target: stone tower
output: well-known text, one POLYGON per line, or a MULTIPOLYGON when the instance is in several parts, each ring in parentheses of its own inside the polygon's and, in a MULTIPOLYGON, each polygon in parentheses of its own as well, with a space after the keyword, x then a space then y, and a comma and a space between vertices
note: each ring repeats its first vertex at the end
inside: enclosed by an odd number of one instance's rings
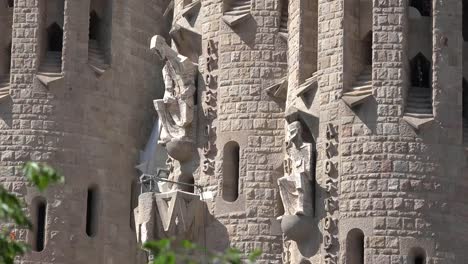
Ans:
POLYGON ((36 228, 19 236, 33 244, 34 251, 23 258, 23 263, 144 263, 148 260, 137 249, 137 242, 172 236, 178 239, 190 239, 212 250, 223 250, 231 245, 246 253, 258 247, 264 252, 257 263, 315 263, 372 264, 467 263, 468 208, 463 195, 468 187, 465 145, 468 141, 468 102, 465 42, 468 38, 468 1, 423 0, 198 0, 148 1, 95 0, 85 1, 58 0, 3 1, 0 7, 0 122, 0 155, 1 181, 11 190, 25 197, 36 228), (50 162, 66 175, 66 184, 42 194, 36 193, 21 179, 21 165, 29 159, 50 162), (135 198, 138 175, 141 185, 138 203, 135 198))
POLYGON ((35 226, 33 231, 21 233, 17 236, 32 244, 32 252, 23 258, 21 263, 136 263, 138 249, 134 237, 131 200, 131 185, 138 175, 134 168, 138 160, 138 154, 148 136, 154 117, 151 105, 161 79, 159 62, 148 51, 149 40, 153 34, 164 34, 167 30, 163 18, 164 3, 155 1, 90 0, 86 1, 54 0, 36 0, 28 1, 0 1, 0 74, 1 150, 0 167, 2 172, 1 181, 12 191, 25 197, 35 226), (21 175, 22 164, 29 160, 45 161, 56 167, 66 176, 66 184, 39 194, 28 186, 21 175))

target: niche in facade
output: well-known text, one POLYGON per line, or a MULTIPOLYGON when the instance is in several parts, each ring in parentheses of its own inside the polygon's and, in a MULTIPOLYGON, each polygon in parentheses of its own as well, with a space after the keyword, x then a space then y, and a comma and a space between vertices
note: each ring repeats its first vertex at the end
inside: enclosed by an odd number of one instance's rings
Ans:
POLYGON ((357 90, 361 91, 366 90, 370 90, 372 86, 371 69, 372 71, 372 0, 351 0, 349 1, 345 1, 345 75, 347 87, 351 87, 351 90, 357 90))
POLYGON ((7 6, 7 7, 12 8, 14 7, 14 0, 6 0, 7 6))
POLYGON ((132 180, 131 183, 130 195, 130 199, 129 204, 130 204, 129 221, 130 229, 134 231, 135 229, 135 225, 134 210, 138 205, 138 201, 139 185, 137 181, 138 180, 132 180))
POLYGON ((409 47, 408 54, 410 59, 409 64, 409 86, 407 95, 407 99, 405 111, 405 115, 418 118, 423 118, 432 117, 432 49, 432 17, 431 5, 432 1, 421 0, 417 1, 410 1, 410 6, 408 7, 409 27, 408 37, 409 47))
POLYGON ((87 198, 86 221, 86 233, 89 237, 93 237, 97 234, 98 228, 99 222, 98 224, 99 202, 99 191, 97 186, 91 186, 87 191, 87 198))
POLYGON ((238 143, 233 141, 229 141, 224 147, 223 152, 223 169, 222 192, 222 196, 225 201, 232 202, 236 201, 239 195, 239 188, 240 156, 240 148, 238 143))
POLYGON ((364 251, 364 233, 359 229, 351 229, 347 235, 346 242, 346 263, 349 264, 364 264, 364 256, 365 258, 364 251))
POLYGON ((251 0, 224 0, 223 9, 223 20, 230 26, 235 26, 248 19, 251 15, 250 16, 251 4, 251 0))
POLYGON ((110 0, 91 0, 90 6, 89 29, 88 56, 88 63, 97 73, 101 74, 109 68, 111 52, 111 34, 112 12, 112 6, 110 0))
POLYGON ((40 45, 41 57, 39 69, 39 74, 46 75, 54 74, 59 75, 62 71, 62 61, 63 39, 64 8, 64 0, 48 0, 46 1, 39 1, 41 38, 40 45))
POLYGON ((468 142, 468 84, 467 80, 463 77, 462 86, 462 112, 463 132, 463 141, 466 145, 468 142))
POLYGON ((287 39, 288 34, 288 30, 289 10, 289 0, 282 0, 281 3, 281 10, 280 17, 279 30, 280 36, 282 36, 286 38, 287 39))
POLYGON ((8 5, 3 6, 0 7, 0 63, 0 98, 3 98, 4 96, 9 94, 10 80, 11 56, 12 23, 13 15, 13 10, 9 5, 10 4, 8 1, 8 5))
POLYGON ((426 264, 426 255, 425 251, 421 248, 417 247, 419 248, 412 248, 409 253, 409 258, 408 263, 411 264, 426 264))
POLYGON ((343 97, 343 100, 350 108, 361 104, 372 97, 372 51, 373 41, 372 24, 373 8, 371 0, 350 0, 345 2, 344 48, 344 84, 346 92, 343 97))
POLYGON ((39 252, 43 251, 45 247, 46 222, 47 214, 47 204, 44 198, 40 197, 36 197, 32 202, 31 218, 33 219, 33 224, 32 237, 31 239, 32 243, 32 247, 34 251, 39 252))

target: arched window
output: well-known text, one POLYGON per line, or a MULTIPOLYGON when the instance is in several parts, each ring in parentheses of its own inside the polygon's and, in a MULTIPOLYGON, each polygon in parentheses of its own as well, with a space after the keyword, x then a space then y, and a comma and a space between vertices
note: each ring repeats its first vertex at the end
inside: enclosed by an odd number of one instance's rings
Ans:
POLYGON ((432 16, 432 0, 410 0, 410 5, 418 10, 422 16, 432 16))
POLYGON ((422 53, 418 53, 411 61, 410 63, 411 75, 411 84, 413 87, 426 88, 430 88, 431 86, 431 62, 427 59, 426 59, 422 53))
POLYGON ((63 44, 63 30, 58 24, 54 22, 47 29, 47 51, 58 52, 62 52, 63 44))
POLYGON ((346 263, 349 264, 364 264, 364 256, 365 258, 364 251, 364 233, 359 229, 351 229, 347 235, 346 244, 346 263))
POLYGON ((417 248, 413 248, 410 250, 409 257, 409 264, 426 264, 426 254, 424 250, 422 248, 418 247, 417 248))
POLYGON ((37 197, 37 198, 33 200, 32 205, 33 233, 32 243, 32 247, 34 251, 39 252, 43 251, 45 247, 46 221, 47 215, 47 203, 45 199, 41 197, 37 197))
POLYGON ((87 191, 87 200, 86 223, 86 233, 89 237, 93 237, 97 234, 98 228, 99 222, 98 224, 99 202, 99 191, 97 187, 98 186, 91 186, 87 191))
POLYGON ((233 141, 229 141, 224 147, 223 152, 223 181, 222 196, 225 201, 232 202, 236 201, 239 195, 239 186, 240 148, 238 143, 233 141))

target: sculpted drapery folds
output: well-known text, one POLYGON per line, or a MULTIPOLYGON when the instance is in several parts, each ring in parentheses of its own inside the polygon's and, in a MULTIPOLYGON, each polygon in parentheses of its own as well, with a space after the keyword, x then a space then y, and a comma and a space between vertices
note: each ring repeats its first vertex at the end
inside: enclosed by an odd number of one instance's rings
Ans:
POLYGON ((168 45, 163 37, 156 35, 151 42, 151 50, 157 54, 164 62, 163 72, 163 76, 165 87, 165 94, 163 99, 154 100, 154 104, 162 123, 162 129, 159 143, 163 145, 173 140, 188 140, 189 128, 193 120, 194 112, 194 94, 196 90, 195 82, 197 67, 190 59, 178 53, 168 45))
POLYGON ((285 215, 302 215, 309 216, 313 215, 313 190, 312 186, 314 175, 313 164, 313 144, 304 142, 302 136, 302 125, 298 120, 288 125, 288 132, 286 146, 287 157, 284 162, 284 176, 278 179, 278 183, 281 197, 285 208, 285 215))

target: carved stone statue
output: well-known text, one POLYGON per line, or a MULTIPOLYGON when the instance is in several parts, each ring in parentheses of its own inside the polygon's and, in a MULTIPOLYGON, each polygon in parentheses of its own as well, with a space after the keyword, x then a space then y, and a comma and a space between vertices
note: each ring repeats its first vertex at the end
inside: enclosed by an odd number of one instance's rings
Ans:
POLYGON ((206 205, 201 201, 199 196, 194 194, 178 191, 172 191, 164 193, 158 193, 150 192, 142 193, 139 197, 138 207, 134 211, 137 242, 142 244, 148 241, 166 238, 172 238, 178 241, 185 239, 201 243, 203 238, 202 234, 203 228, 207 223, 203 216, 206 214, 206 205))
POLYGON ((169 142, 175 140, 183 140, 188 141, 189 128, 193 120, 194 112, 194 94, 196 90, 195 84, 195 80, 197 72, 197 66, 186 57, 178 53, 168 45, 163 37, 156 35, 151 39, 151 50, 154 52, 164 61, 163 76, 165 87, 165 94, 163 99, 154 100, 154 104, 162 124, 162 129, 159 143, 165 145, 169 142))
POLYGON ((302 215, 309 216, 313 215, 313 178, 315 172, 313 168, 313 159, 314 147, 312 144, 303 142, 302 135, 302 125, 298 120, 288 125, 288 137, 286 146, 287 156, 284 166, 285 171, 285 175, 278 179, 278 183, 281 197, 285 208, 285 215, 302 215))

